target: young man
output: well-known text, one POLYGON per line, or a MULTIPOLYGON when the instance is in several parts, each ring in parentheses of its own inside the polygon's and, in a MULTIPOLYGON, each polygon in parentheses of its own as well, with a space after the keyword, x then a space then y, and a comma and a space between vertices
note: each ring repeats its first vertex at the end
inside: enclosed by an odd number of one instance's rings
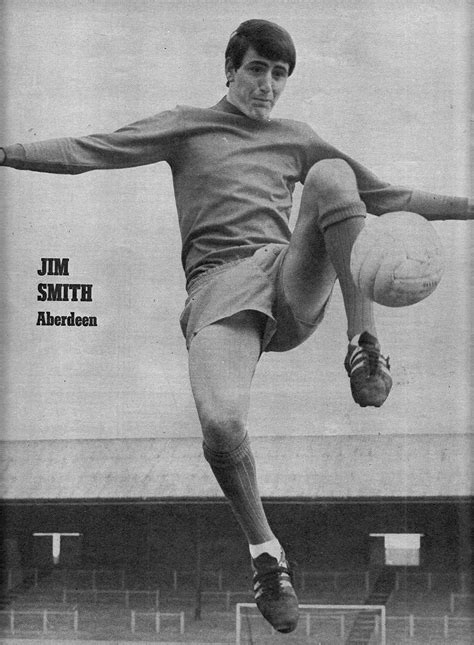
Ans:
POLYGON ((248 540, 253 569, 256 604, 267 620, 280 632, 290 632, 297 626, 298 604, 285 554, 267 521, 258 490, 255 465, 246 429, 250 387, 262 351, 286 351, 300 344, 313 333, 323 316, 337 277, 342 291, 347 316, 349 345, 345 363, 354 400, 361 406, 381 406, 392 386, 387 359, 381 354, 371 302, 360 294, 351 278, 349 266, 351 246, 363 227, 367 210, 376 216, 389 211, 412 210, 430 219, 471 219, 473 206, 465 199, 437 195, 389 185, 323 140, 308 125, 295 121, 269 118, 295 66, 296 55, 292 39, 284 29, 265 20, 250 20, 241 24, 231 37, 224 56, 228 95, 211 108, 178 107, 110 133, 4 147, 3 164, 20 169, 73 174, 96 169, 121 168, 165 161, 171 166, 182 241, 182 259, 187 281, 188 298, 180 321, 189 351, 190 381, 204 436, 204 453, 248 540), (293 234, 288 226, 295 182, 305 183, 300 208, 293 234))

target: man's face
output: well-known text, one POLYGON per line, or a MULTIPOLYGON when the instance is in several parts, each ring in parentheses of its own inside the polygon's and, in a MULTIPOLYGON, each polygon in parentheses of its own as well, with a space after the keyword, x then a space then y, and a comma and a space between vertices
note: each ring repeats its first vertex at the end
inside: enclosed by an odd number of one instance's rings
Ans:
POLYGON ((229 60, 226 65, 226 72, 227 78, 230 83, 227 96, 230 103, 237 107, 245 114, 252 119, 265 120, 269 119, 271 111, 285 87, 289 70, 289 64, 282 61, 272 61, 258 54, 251 46, 247 51, 239 68, 236 71, 229 60))

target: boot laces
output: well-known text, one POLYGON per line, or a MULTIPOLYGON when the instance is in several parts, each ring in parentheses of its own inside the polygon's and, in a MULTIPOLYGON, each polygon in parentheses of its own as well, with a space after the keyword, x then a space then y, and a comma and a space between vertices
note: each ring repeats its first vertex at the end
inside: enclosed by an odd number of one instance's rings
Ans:
POLYGON ((260 573, 255 576, 255 581, 261 591, 261 593, 268 597, 277 598, 284 589, 291 584, 292 578, 291 572, 285 566, 279 566, 267 572, 260 573))

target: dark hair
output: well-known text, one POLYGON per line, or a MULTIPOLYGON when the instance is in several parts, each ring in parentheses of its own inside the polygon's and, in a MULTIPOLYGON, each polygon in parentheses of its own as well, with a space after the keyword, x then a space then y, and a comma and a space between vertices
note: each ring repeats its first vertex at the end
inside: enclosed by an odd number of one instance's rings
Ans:
POLYGON ((236 31, 231 34, 225 53, 225 61, 230 60, 235 70, 239 68, 249 47, 253 47, 259 55, 274 61, 280 60, 289 64, 289 76, 293 72, 296 61, 296 53, 293 41, 289 33, 277 24, 266 20, 258 19, 251 19, 240 24, 236 31))

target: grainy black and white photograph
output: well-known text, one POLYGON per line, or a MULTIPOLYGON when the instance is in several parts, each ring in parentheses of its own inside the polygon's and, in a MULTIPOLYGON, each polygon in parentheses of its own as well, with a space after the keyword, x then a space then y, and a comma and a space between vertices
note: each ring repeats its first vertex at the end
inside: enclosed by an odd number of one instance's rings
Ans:
POLYGON ((12 645, 76 644, 247 645, 470 645, 474 637, 472 574, 472 317, 474 218, 471 65, 472 2, 464 0, 0 0, 0 139, 2 423, 0 428, 1 570, 0 642, 12 645))

